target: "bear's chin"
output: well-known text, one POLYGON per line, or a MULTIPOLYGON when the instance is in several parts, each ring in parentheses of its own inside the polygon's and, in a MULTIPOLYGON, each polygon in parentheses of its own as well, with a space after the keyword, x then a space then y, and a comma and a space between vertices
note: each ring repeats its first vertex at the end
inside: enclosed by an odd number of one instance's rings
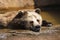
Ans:
POLYGON ((31 31, 35 32, 39 32, 40 30, 40 28, 32 28, 34 29, 30 28, 31 31))

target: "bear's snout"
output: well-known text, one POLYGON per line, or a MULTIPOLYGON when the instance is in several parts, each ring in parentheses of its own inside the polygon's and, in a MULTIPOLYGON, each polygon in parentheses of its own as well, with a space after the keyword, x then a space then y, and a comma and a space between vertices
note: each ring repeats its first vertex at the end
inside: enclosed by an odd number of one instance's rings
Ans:
POLYGON ((40 30, 40 26, 38 25, 31 28, 31 30, 35 32, 39 32, 40 30))

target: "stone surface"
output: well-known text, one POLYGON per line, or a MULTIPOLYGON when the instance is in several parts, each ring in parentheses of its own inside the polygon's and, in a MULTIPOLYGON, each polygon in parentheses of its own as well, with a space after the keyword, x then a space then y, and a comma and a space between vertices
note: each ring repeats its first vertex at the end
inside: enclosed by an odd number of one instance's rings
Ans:
POLYGON ((55 4, 59 5, 60 4, 60 0, 34 0, 36 6, 38 7, 42 6, 53 5, 55 4))
POLYGON ((21 9, 24 8, 22 9, 27 8, 33 8, 34 7, 34 3, 33 0, 0 0, 0 10, 3 9, 21 9))
POLYGON ((59 24, 58 26, 46 27, 42 27, 40 32, 36 32, 38 33, 27 30, 13 30, 7 29, 3 30, 5 29, 0 29, 0 39, 3 40, 60 40, 60 29, 57 28, 60 28, 59 24))

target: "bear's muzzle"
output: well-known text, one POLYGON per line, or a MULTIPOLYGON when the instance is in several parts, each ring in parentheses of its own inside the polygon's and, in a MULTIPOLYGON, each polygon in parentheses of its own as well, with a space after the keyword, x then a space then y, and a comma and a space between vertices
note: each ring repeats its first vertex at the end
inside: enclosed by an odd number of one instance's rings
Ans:
POLYGON ((34 26, 29 29, 35 32, 39 32, 40 30, 40 25, 36 25, 38 26, 34 26))

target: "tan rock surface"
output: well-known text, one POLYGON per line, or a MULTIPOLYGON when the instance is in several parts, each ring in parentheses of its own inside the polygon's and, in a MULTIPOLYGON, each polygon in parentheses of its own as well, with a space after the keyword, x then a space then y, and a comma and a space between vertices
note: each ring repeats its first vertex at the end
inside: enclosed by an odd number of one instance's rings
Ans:
POLYGON ((19 8, 21 9, 24 8, 22 9, 27 8, 33 8, 34 4, 33 0, 0 0, 0 9, 16 9, 19 8))

